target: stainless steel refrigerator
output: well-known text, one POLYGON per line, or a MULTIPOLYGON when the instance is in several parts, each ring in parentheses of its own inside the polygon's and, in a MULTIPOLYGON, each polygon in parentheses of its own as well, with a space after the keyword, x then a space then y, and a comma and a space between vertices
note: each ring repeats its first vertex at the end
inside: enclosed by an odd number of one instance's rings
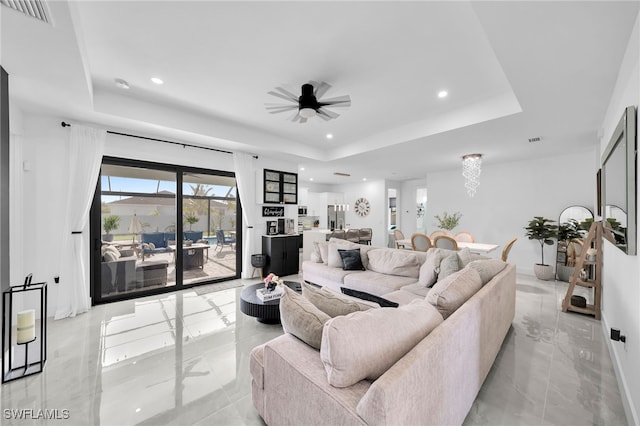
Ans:
POLYGON ((345 229, 345 212, 342 210, 338 210, 335 205, 328 205, 328 219, 327 223, 330 230, 341 229, 345 229))

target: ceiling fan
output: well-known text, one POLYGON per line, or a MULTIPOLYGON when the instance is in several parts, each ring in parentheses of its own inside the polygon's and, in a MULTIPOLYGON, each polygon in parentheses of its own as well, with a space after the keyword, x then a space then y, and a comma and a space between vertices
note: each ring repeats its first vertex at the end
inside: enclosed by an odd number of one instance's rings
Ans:
POLYGON ((326 108, 343 107, 350 107, 350 95, 346 95, 322 100, 318 100, 332 87, 328 83, 311 81, 301 86, 301 95, 297 96, 282 87, 277 87, 272 91, 267 93, 295 104, 277 104, 269 103, 265 104, 267 110, 272 114, 296 110, 298 111, 289 120, 296 122, 305 123, 310 118, 317 116, 327 121, 336 118, 340 115, 326 108))

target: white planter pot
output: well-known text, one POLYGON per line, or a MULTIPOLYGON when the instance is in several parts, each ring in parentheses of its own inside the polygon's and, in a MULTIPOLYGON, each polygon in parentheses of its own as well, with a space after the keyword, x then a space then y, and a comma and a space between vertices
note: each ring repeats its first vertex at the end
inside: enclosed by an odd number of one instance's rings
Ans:
POLYGON ((558 280, 568 282, 570 278, 574 271, 574 267, 572 266, 558 265, 557 270, 557 276, 558 280))
POLYGON ((550 265, 536 264, 534 266, 534 273, 537 278, 541 280, 546 280, 544 281, 552 280, 554 277, 554 273, 553 269, 550 265))

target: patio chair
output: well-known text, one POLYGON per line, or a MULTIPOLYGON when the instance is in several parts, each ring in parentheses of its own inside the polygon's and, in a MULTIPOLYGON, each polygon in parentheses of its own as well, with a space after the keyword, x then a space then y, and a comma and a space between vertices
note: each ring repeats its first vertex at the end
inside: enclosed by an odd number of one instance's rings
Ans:
POLYGON ((220 229, 216 231, 216 250, 219 246, 221 252, 224 247, 224 245, 229 245, 233 249, 235 249, 234 245, 236 241, 235 237, 231 236, 225 236, 224 231, 220 229))

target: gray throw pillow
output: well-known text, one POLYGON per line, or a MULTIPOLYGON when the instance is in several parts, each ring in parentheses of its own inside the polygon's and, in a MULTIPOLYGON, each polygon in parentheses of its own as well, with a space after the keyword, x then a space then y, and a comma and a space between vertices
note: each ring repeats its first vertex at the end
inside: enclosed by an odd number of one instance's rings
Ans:
POLYGON ((459 258, 457 254, 452 254, 443 258, 440 264, 440 268, 438 276, 438 281, 439 281, 456 272, 460 270, 459 258))
POLYGON ((431 289, 427 295, 426 300, 435 307, 436 307, 445 320, 479 290, 483 287, 480 276, 476 270, 472 268, 466 268, 462 270, 454 273, 443 279, 438 281, 431 289))
POLYGON ((321 345, 323 327, 325 322, 331 318, 328 315, 320 310, 304 297, 287 286, 283 286, 284 293, 280 300, 279 305, 281 321, 284 331, 293 335, 312 347, 319 350, 321 345))

